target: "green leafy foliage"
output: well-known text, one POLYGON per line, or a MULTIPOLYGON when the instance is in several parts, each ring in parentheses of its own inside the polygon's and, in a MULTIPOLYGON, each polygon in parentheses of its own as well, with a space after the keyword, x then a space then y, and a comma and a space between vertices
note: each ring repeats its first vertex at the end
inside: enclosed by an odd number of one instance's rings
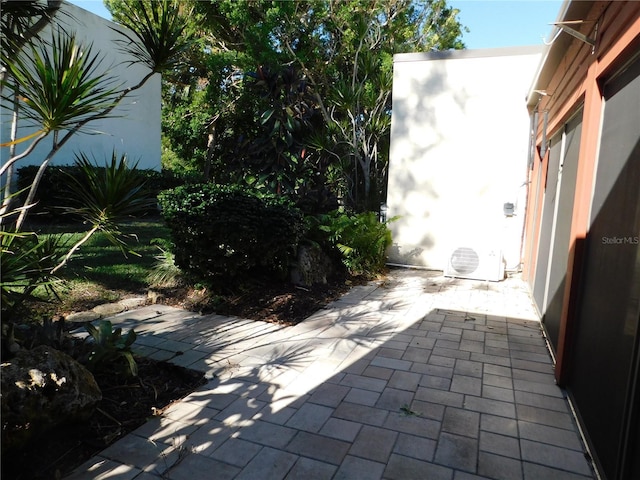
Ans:
MULTIPOLYGON (((397 53, 442 50, 465 47, 459 38, 464 30, 457 18, 458 10, 447 6, 446 0, 362 0, 248 1, 226 0, 207 1, 183 0, 184 8, 193 8, 195 15, 187 20, 203 41, 184 54, 189 66, 175 69, 163 78, 163 133, 169 144, 173 169, 180 161, 188 168, 201 168, 205 177, 219 183, 240 183, 293 195, 299 205, 319 204, 317 198, 340 198, 343 204, 356 211, 374 211, 385 201, 392 103, 391 90, 393 55, 397 53)), ((333 208, 313 208, 314 213, 328 211, 333 208)), ((116 8, 117 0, 107 0, 116 8)))
POLYGON ((386 260, 386 250, 392 243, 391 231, 387 228, 387 222, 383 223, 378 220, 377 215, 373 212, 367 212, 356 214, 348 214, 335 211, 330 214, 321 217, 321 223, 318 228, 328 234, 329 240, 341 253, 343 263, 351 274, 356 275, 372 276, 382 271, 386 260))
POLYGON ((115 15, 119 22, 128 27, 132 33, 122 32, 125 38, 117 41, 123 51, 136 59, 130 63, 137 63, 145 65, 155 72, 161 72, 174 68, 181 63, 183 53, 189 49, 195 42, 193 32, 188 29, 189 24, 185 19, 191 15, 191 11, 181 11, 180 3, 176 1, 159 0, 150 2, 134 1, 109 2, 120 5, 115 15))
POLYGON ((98 166, 81 153, 76 156, 76 165, 79 169, 78 176, 69 175, 67 179, 67 191, 74 205, 64 208, 66 212, 80 219, 91 226, 88 235, 72 249, 70 254, 96 231, 102 232, 110 242, 119 247, 123 253, 134 253, 128 249, 126 238, 122 233, 118 224, 144 214, 156 203, 154 198, 149 196, 144 189, 144 178, 137 174, 136 165, 130 167, 125 155, 120 156, 114 151, 109 162, 103 167, 98 166))
POLYGON ((127 334, 123 336, 121 327, 114 329, 110 321, 106 320, 101 320, 97 327, 91 324, 86 324, 86 329, 90 336, 92 343, 87 363, 87 367, 91 372, 102 371, 109 371, 127 376, 137 376, 138 371, 137 364, 131 350, 131 346, 135 341, 137 336, 134 330, 130 330, 127 334))
MULTIPOLYGON (((101 67, 102 57, 93 54, 91 46, 83 47, 77 43, 75 37, 58 30, 47 42, 34 38, 29 46, 28 55, 15 57, 10 59, 2 57, 2 63, 7 67, 12 82, 3 82, 10 92, 17 91, 22 100, 20 116, 31 121, 45 132, 69 129, 84 121, 97 115, 104 119, 107 115, 101 113, 112 108, 116 102, 116 91, 113 78, 106 75, 106 70, 101 67)), ((5 97, 9 102, 11 97, 5 97)))
POLYGON ((158 196, 162 213, 171 232, 175 246, 175 263, 182 270, 201 279, 229 282, 243 279, 249 271, 259 269, 281 274, 285 273, 302 233, 304 224, 302 214, 285 199, 238 186, 207 184, 187 185, 163 192, 158 196))
POLYGON ((91 224, 114 223, 119 220, 132 218, 145 212, 156 200, 145 195, 144 186, 144 178, 137 173, 137 164, 131 165, 125 154, 120 156, 114 151, 104 167, 99 166, 95 159, 91 160, 83 153, 76 154, 76 164, 79 174, 67 176, 67 191, 73 198, 77 206, 68 210, 91 224))
POLYGON ((29 298, 36 288, 41 287, 52 294, 56 294, 55 286, 60 283, 60 279, 55 275, 51 273, 56 264, 63 256, 60 252, 62 245, 61 237, 56 235, 42 236, 27 232, 17 233, 4 229, 0 233, 0 269, 1 275, 0 280, 2 315, 2 322, 13 320, 25 300, 29 298))
POLYGON ((3 34, 0 37, 0 51, 4 52, 8 58, 14 58, 22 47, 35 36, 49 23, 60 6, 55 2, 51 2, 41 3, 36 0, 16 2, 6 0, 2 0, 1 5, 2 15, 0 15, 0 30, 3 34))
POLYGON ((158 248, 159 253, 154 256, 155 262, 147 277, 149 284, 155 287, 173 287, 179 284, 183 281, 183 275, 181 270, 175 263, 175 256, 173 252, 175 248, 171 242, 162 238, 156 238, 150 242, 158 248))
POLYGON ((314 118, 320 120, 315 101, 308 83, 300 73, 290 66, 283 69, 273 69, 266 66, 261 66, 246 75, 252 79, 248 87, 265 100, 265 108, 259 116, 260 131, 249 145, 249 163, 254 173, 251 180, 255 186, 279 194, 287 194, 292 198, 300 194, 302 190, 319 177, 320 173, 314 164, 306 158, 305 138, 312 129, 314 118))

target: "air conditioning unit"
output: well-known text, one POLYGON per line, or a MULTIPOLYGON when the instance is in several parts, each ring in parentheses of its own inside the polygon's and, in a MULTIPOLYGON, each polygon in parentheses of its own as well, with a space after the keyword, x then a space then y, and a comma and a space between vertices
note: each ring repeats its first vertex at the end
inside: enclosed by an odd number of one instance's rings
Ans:
POLYGON ((444 276, 451 277, 495 281, 500 281, 504 279, 504 264, 501 250, 497 248, 484 248, 463 246, 459 246, 451 250, 447 260, 447 264, 444 272, 444 276))

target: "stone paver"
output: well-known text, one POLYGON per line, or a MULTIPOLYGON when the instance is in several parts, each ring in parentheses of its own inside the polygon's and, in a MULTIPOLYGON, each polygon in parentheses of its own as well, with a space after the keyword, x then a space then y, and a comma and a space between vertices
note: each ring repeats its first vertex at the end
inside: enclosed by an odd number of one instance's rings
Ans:
POLYGON ((516 277, 494 282, 446 278, 436 272, 397 268, 385 280, 354 287, 349 293, 298 325, 290 327, 216 315, 199 315, 159 304, 125 311, 109 318, 116 325, 139 332, 136 352, 204 372, 211 381, 99 454, 67 477, 73 480, 112 478, 144 480, 155 478, 196 479, 214 476, 218 479, 406 479, 462 480, 483 479, 530 480, 539 479, 586 480, 594 477, 564 393, 554 384, 553 365, 525 284, 516 277))

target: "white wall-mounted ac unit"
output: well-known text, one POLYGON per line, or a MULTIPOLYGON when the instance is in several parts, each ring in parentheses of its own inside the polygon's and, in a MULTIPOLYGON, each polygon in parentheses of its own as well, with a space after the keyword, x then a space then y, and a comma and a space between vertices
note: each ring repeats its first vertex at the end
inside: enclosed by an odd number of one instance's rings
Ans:
POLYGON ((446 276, 451 277, 495 281, 500 281, 504 279, 504 265, 501 250, 498 248, 460 246, 452 249, 447 259, 447 264, 443 274, 446 276))

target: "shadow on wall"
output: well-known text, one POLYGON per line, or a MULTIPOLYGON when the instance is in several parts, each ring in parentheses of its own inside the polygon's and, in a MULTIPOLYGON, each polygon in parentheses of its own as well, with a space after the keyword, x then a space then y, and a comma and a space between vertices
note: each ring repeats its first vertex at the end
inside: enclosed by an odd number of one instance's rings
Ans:
POLYGON ((447 75, 445 64, 441 62, 430 62, 423 78, 419 79, 407 73, 409 68, 399 69, 415 62, 396 62, 399 79, 394 81, 395 94, 392 123, 389 174, 388 203, 389 216, 399 216, 398 220, 389 225, 394 238, 394 246, 387 252, 392 263, 412 265, 426 265, 425 256, 436 247, 438 220, 431 218, 435 212, 430 211, 431 203, 442 201, 437 182, 437 172, 429 171, 428 162, 433 162, 432 151, 446 140, 438 123, 438 102, 443 97, 462 113, 470 96, 466 89, 449 89, 446 82, 447 75))
MULTIPOLYGON (((394 243, 388 248, 387 255, 391 263, 394 263, 404 265, 415 265, 423 252, 425 248, 418 247, 411 249, 401 251, 400 244, 394 243)), ((420 244, 426 244, 428 247, 433 245, 432 237, 426 236, 420 244)))
MULTIPOLYGON (((394 155, 394 147, 402 146, 403 151, 409 151, 413 155, 423 158, 428 157, 429 151, 441 143, 444 139, 438 127, 436 108, 431 100, 434 91, 445 93, 446 84, 444 80, 447 74, 443 64, 439 62, 433 62, 428 76, 420 80, 412 78, 408 93, 404 93, 402 99, 394 98, 393 103, 390 161, 390 172, 394 167, 394 156, 399 167, 394 172, 394 186, 400 187, 398 191, 394 191, 394 195, 400 195, 403 200, 418 187, 428 190, 422 193, 434 198, 438 198, 437 192, 430 183, 423 185, 416 179, 415 172, 409 169, 401 169, 402 164, 405 160, 400 153, 394 155), (416 125, 420 126, 419 131, 428 131, 434 135, 427 145, 424 138, 412 136, 411 132, 416 131, 416 125), (423 95, 419 92, 428 92, 428 95, 423 95)), ((455 91, 446 91, 447 95, 452 99, 459 109, 463 112, 470 96, 465 88, 455 91)), ((407 203, 396 202, 398 207, 407 203)))

